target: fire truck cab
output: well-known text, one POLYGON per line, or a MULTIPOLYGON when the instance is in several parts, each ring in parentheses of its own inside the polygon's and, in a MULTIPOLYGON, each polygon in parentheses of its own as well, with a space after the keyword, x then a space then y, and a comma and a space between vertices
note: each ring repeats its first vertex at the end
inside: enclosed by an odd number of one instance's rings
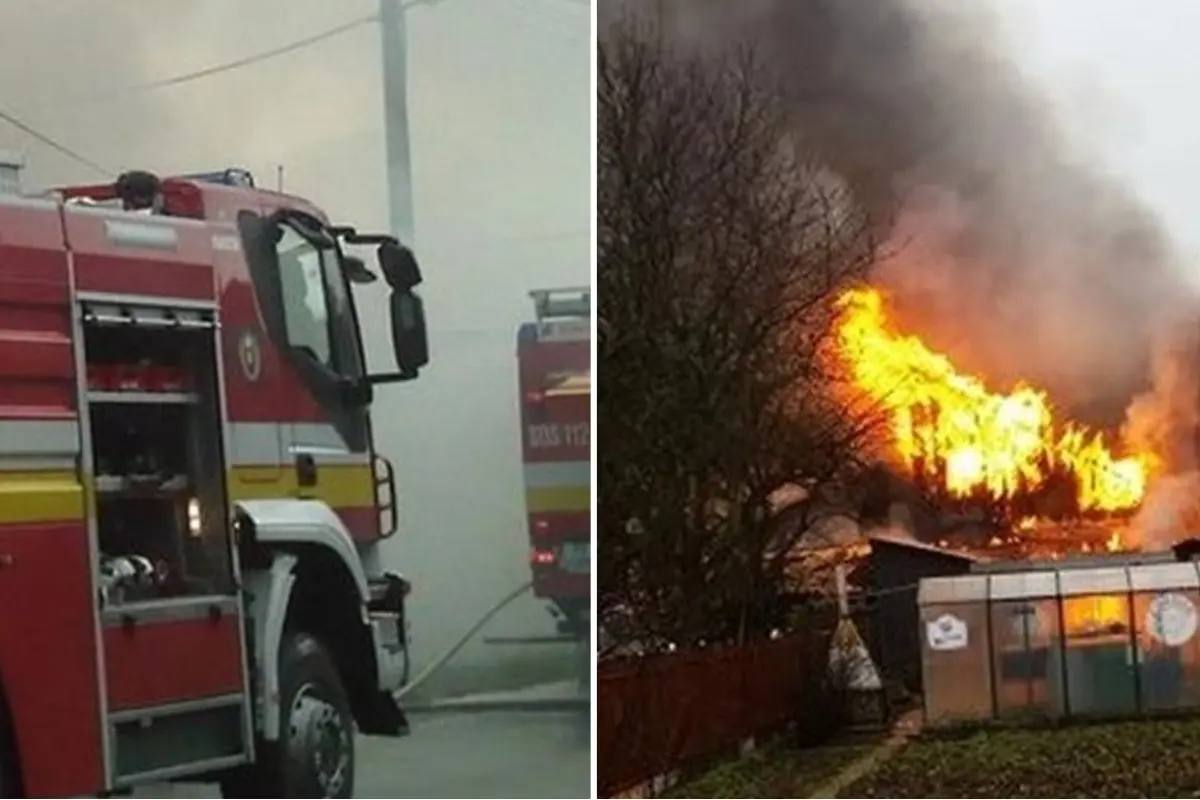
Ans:
POLYGON ((591 542, 590 521, 590 408, 591 386, 590 351, 590 287, 545 289, 531 292, 536 320, 521 326, 518 337, 518 356, 525 483, 534 594, 549 601, 561 634, 579 640, 587 640, 590 629, 591 542))
POLYGON ((0 796, 62 797, 119 794, 138 785, 175 780, 217 780, 228 797, 350 797, 354 787, 354 733, 399 736, 407 730, 395 692, 407 678, 406 579, 382 568, 378 546, 398 525, 392 464, 374 450, 369 408, 376 384, 414 379, 428 360, 418 262, 397 240, 331 224, 323 212, 301 198, 257 189, 245 171, 227 170, 188 178, 124 177, 115 184, 67 187, 36 198, 0 195, 0 609, 0 796), (368 374, 351 286, 376 281, 376 273, 347 249, 370 244, 390 292, 396 371, 368 374))

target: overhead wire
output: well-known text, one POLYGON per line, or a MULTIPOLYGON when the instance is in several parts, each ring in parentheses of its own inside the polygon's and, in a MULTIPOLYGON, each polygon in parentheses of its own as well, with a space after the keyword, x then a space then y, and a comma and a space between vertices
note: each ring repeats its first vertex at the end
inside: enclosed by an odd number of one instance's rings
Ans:
POLYGON ((6 110, 0 109, 0 119, 34 139, 63 155, 106 176, 114 175, 113 171, 43 133, 6 110))
POLYGON ((364 16, 283 45, 246 56, 170 77, 132 86, 129 90, 138 91, 148 91, 175 86, 244 67, 300 50, 357 28, 367 23, 377 21, 379 16, 373 14, 364 16))
MULTIPOLYGON (((377 15, 367 15, 277 47, 200 69, 153 81, 135 85, 122 90, 121 94, 138 91, 150 91, 180 85, 247 66, 297 51, 342 34, 378 19, 377 15)), ((9 111, 0 108, 0 120, 64 156, 105 176, 113 176, 113 171, 43 132, 9 111)))
MULTIPOLYGON (((132 85, 112 93, 117 95, 143 91, 152 91, 188 83, 208 77, 235 70, 297 51, 341 35, 369 23, 379 22, 379 14, 368 14, 282 45, 230 60, 165 78, 132 85)), ((443 0, 410 0, 403 5, 406 9, 427 5, 435 5, 443 0)), ((588 3, 563 0, 569 6, 578 5, 586 8, 588 3)))
POLYGON ((287 43, 251 54, 168 77, 108 90, 75 98, 50 99, 55 107, 66 103, 85 107, 93 103, 113 100, 130 95, 182 85, 208 77, 218 75, 295 52, 347 33, 364 25, 378 20, 378 15, 365 15, 287 43))
MULTIPOLYGON (((145 91, 151 91, 181 85, 248 66, 298 51, 348 32, 368 23, 380 21, 378 14, 369 14, 346 22, 279 46, 203 68, 152 81, 131 86, 115 94, 145 91)), ((105 176, 114 175, 112 170, 49 136, 9 111, 0 108, 0 119, 20 131, 64 156, 105 176)), ((405 7, 431 4, 437 0, 411 0, 405 7)))

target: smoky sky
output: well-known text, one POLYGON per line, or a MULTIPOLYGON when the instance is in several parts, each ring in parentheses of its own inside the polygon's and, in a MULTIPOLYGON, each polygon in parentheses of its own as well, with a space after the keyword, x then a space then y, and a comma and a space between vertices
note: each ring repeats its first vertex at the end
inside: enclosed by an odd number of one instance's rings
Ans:
POLYGON ((687 4, 664 2, 666 27, 673 38, 707 47, 750 43, 778 84, 798 130, 827 164, 851 181, 863 201, 876 213, 888 243, 875 277, 893 290, 903 324, 951 354, 963 368, 984 372, 998 387, 1023 378, 1049 389, 1054 400, 1098 421, 1115 421, 1127 401, 1148 382, 1150 352, 1159 327, 1188 307, 1192 294, 1177 267, 1173 245, 1151 208, 1098 162, 1087 142, 1068 136, 1061 113, 1021 71, 1021 45, 982 4, 929 0, 699 0, 687 4))

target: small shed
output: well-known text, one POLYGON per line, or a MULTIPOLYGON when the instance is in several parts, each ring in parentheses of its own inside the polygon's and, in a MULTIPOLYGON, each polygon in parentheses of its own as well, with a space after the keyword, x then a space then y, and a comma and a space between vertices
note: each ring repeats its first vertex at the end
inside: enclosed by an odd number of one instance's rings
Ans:
POLYGON ((1133 559, 1130 563, 1050 564, 1013 572, 978 572, 968 577, 941 577, 922 580, 918 598, 926 717, 930 723, 995 718, 1044 717, 1116 717, 1155 712, 1200 709, 1200 639, 1197 635, 1200 600, 1200 575, 1196 563, 1159 559, 1133 559))
POLYGON ((918 630, 918 582, 923 578, 967 575, 980 560, 978 556, 925 544, 914 539, 874 533, 868 539, 870 550, 866 568, 867 593, 871 600, 865 632, 868 646, 886 682, 901 684, 911 692, 920 693, 922 689, 922 638, 918 630))

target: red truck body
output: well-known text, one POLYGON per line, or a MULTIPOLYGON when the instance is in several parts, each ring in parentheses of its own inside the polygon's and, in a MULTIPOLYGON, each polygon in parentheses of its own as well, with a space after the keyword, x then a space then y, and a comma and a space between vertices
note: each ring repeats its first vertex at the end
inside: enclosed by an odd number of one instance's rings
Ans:
POLYGON ((590 293, 587 289, 533 291, 538 320, 522 325, 518 339, 518 356, 523 454, 534 594, 551 602, 564 632, 585 636, 588 628, 591 584, 590 473, 591 444, 590 293))
MULTIPOLYGON (((247 187, 169 178, 161 186, 167 213, 143 217, 116 204, 113 185, 73 187, 39 199, 0 195, 0 607, 0 797, 18 789, 31 797, 83 796, 179 776, 239 769, 254 759, 254 747, 275 746, 279 725, 254 716, 256 686, 278 669, 267 626, 283 627, 283 612, 267 606, 266 590, 274 591, 293 623, 309 624, 297 599, 309 585, 304 559, 311 554, 348 576, 346 619, 361 626, 361 647, 373 660, 356 661, 359 651, 343 646, 337 656, 365 674, 362 719, 388 683, 394 659, 378 632, 393 624, 364 599, 382 580, 369 565, 375 543, 392 532, 382 519, 395 511, 379 501, 376 457, 365 404, 339 417, 310 390, 263 326, 265 302, 254 284, 238 215, 267 218, 285 208, 326 224, 325 214, 303 199, 247 187), (179 444, 179 452, 216 453, 213 469, 196 473, 214 487, 213 516, 178 523, 232 566, 210 571, 229 577, 228 586, 142 602, 112 602, 100 593, 100 481, 111 473, 95 457, 96 414, 133 407, 128 417, 175 419, 174 407, 214 427, 216 435, 179 444), (135 339, 140 346, 193 328, 215 377, 202 389, 209 406, 159 382, 163 375, 133 364, 146 384, 122 395, 114 369, 93 360, 83 330, 114 336, 156 320, 160 323, 135 339), (236 504, 276 515, 254 517, 256 528, 238 529, 229 509, 236 504), (290 519, 306 538, 271 546, 268 534, 286 537, 290 519), (263 587, 253 608, 247 585, 263 587)), ((349 348, 362 350, 352 305, 341 317, 349 348)), ((342 587, 321 583, 323 609, 336 608, 342 587)))

